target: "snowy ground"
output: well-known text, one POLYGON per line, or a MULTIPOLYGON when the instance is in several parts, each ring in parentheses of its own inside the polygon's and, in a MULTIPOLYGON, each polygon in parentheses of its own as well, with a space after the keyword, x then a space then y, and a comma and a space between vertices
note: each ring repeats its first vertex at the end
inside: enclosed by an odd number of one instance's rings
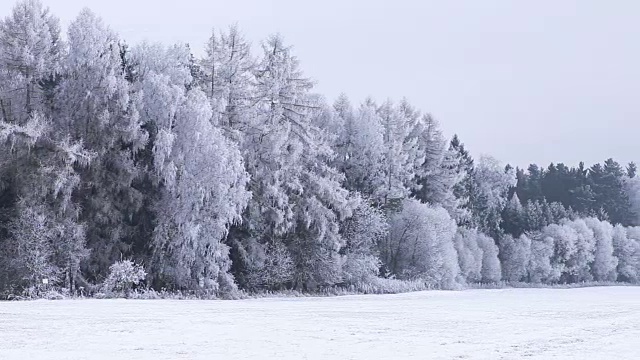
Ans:
POLYGON ((344 359, 551 359, 640 359, 640 287, 601 287, 576 289, 535 289, 473 290, 457 292, 428 292, 381 296, 354 296, 327 298, 299 298, 226 301, 190 301, 90 300, 11 302, 0 303, 0 359, 344 359))

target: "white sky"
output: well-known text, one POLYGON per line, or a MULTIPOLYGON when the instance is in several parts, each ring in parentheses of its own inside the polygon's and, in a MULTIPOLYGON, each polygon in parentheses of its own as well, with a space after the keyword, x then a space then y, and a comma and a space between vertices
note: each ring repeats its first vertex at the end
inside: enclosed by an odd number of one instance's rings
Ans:
MULTIPOLYGON (((312 2, 289 0, 107 0, 42 0, 66 25, 84 7, 89 7, 101 16, 131 44, 144 39, 166 42, 188 42, 198 52, 214 27, 224 27, 237 22, 254 45, 271 33, 280 32, 288 43, 292 44, 306 74, 318 82, 317 90, 332 100, 343 91, 356 103, 370 95, 378 100, 407 98, 417 107, 434 115, 441 122, 447 136, 457 133, 473 154, 491 154, 503 161, 522 166, 535 162, 545 165, 552 161, 573 165, 582 159, 589 164, 613 157, 621 162, 640 160, 640 107, 640 1, 561 0, 524 1, 472 0, 433 1, 429 0, 325 0, 312 2)), ((13 0, 0 0, 0 16, 6 16, 14 4, 13 0)))

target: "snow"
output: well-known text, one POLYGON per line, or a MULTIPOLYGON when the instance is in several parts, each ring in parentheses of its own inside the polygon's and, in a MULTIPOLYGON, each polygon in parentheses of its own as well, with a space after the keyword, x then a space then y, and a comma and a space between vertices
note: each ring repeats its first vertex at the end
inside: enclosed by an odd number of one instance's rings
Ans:
POLYGON ((392 295, 350 296, 327 298, 281 298, 229 301, 131 300, 73 300, 0 303, 0 359, 327 359, 513 359, 525 357, 529 359, 635 359, 640 355, 637 340, 640 336, 640 287, 597 287, 574 289, 526 289, 439 291, 392 295))

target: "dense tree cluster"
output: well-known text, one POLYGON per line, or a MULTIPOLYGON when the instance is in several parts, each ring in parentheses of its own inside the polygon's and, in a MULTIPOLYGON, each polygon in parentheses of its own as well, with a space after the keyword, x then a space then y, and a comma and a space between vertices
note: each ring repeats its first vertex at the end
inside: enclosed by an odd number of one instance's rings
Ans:
POLYGON ((377 102, 371 98, 355 106, 343 94, 331 106, 313 90, 290 46, 280 36, 267 37, 257 55, 236 27, 210 35, 203 58, 195 58, 188 46, 145 43, 130 47, 89 10, 83 10, 69 26, 64 42, 58 20, 38 0, 23 0, 0 24, 0 291, 7 295, 40 287, 43 279, 72 291, 97 284, 126 287, 143 279, 148 287, 222 294, 242 289, 249 291, 292 289, 311 291, 324 287, 366 284, 381 278, 422 281, 432 287, 453 288, 466 283, 510 281, 540 283, 566 283, 588 281, 640 281, 640 185, 634 163, 625 168, 611 159, 588 168, 553 164, 544 169, 533 164, 526 170, 504 166, 491 157, 473 158, 457 136, 448 142, 433 116, 419 112, 406 100, 377 102))

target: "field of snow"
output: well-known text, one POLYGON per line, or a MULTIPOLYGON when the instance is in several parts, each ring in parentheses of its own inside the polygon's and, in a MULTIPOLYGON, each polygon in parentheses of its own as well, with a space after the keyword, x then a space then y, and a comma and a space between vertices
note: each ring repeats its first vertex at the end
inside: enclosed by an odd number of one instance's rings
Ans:
POLYGON ((446 292, 437 291, 394 295, 353 296, 326 298, 287 298, 229 301, 110 300, 87 300, 12 302, 0 302, 0 359, 243 359, 551 359, 639 359, 640 352, 640 287, 600 287, 575 289, 517 289, 446 292))

